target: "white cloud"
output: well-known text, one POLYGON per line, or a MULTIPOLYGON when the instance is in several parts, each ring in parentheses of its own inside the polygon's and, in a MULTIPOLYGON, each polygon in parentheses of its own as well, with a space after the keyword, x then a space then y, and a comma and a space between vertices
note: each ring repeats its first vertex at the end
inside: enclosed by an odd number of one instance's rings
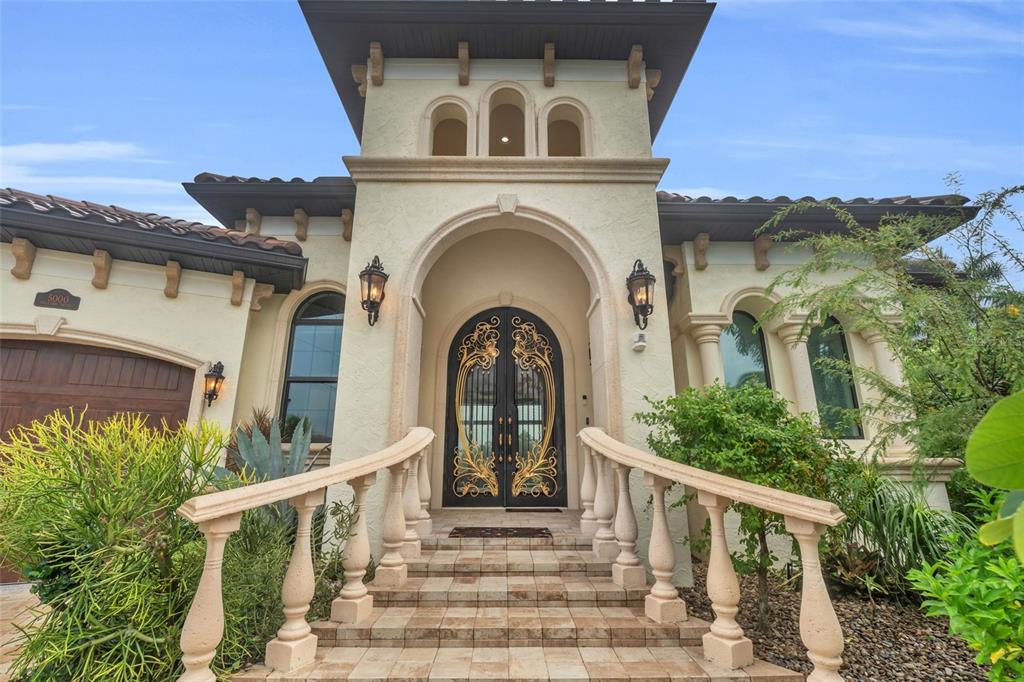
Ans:
POLYGON ((796 134, 775 134, 766 131, 762 134, 727 137, 721 141, 729 148, 728 154, 735 158, 778 158, 783 154, 814 154, 820 156, 822 161, 831 160, 839 163, 845 160, 858 159, 875 164, 885 164, 892 168, 912 168, 935 169, 945 172, 953 170, 1001 170, 1020 167, 1024 162, 1024 147, 1018 144, 979 143, 959 138, 897 135, 827 131, 796 134))
POLYGON ((989 21, 957 11, 937 11, 936 5, 922 5, 920 9, 902 12, 896 17, 890 10, 883 18, 875 19, 840 17, 836 16, 819 18, 812 22, 812 27, 832 34, 887 43, 896 50, 922 54, 940 54, 949 56, 1024 55, 1024 48, 1019 25, 1014 26, 1014 21, 989 21))
POLYGON ((80 141, 69 143, 33 143, 6 145, 0 146, 0 161, 5 164, 28 166, 38 164, 103 161, 118 161, 151 162, 142 146, 129 142, 93 141, 80 141))
POLYGON ((130 194, 166 194, 181 191, 180 183, 176 181, 109 172, 109 164, 151 164, 163 162, 152 157, 144 147, 135 143, 98 140, 86 140, 70 143, 27 143, 0 146, 0 184, 28 191, 82 198, 89 195, 130 194), (61 168, 61 164, 78 164, 75 169, 61 168))

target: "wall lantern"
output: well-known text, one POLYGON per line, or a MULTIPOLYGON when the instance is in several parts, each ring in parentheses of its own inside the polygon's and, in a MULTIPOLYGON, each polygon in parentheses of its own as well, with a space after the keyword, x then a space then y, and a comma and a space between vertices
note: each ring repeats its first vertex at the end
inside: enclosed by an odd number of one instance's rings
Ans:
POLYGON ((378 319, 380 307, 385 297, 385 286, 389 276, 384 270, 379 257, 374 256, 372 261, 359 273, 360 283, 361 305, 363 310, 367 311, 369 323, 372 327, 378 319))
POLYGON ((217 362, 205 373, 204 390, 204 396, 207 402, 207 407, 211 406, 213 401, 218 399, 224 379, 223 371, 224 367, 222 362, 217 362))
POLYGON ((655 276, 646 269, 641 260, 637 259, 634 264, 632 272, 627 279, 628 300, 633 309, 635 323, 641 330, 646 329, 648 318, 654 310, 653 302, 654 286, 656 280, 655 276))

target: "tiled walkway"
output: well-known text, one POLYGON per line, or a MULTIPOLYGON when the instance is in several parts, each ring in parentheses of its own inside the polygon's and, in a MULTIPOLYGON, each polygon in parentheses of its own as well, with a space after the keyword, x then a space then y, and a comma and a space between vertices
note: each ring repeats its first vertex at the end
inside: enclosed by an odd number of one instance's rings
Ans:
POLYGON ((30 586, 26 584, 0 585, 0 682, 7 682, 10 665, 17 651, 17 646, 11 642, 19 633, 15 625, 23 625, 31 619, 30 608, 38 604, 38 600, 30 591, 30 586))
POLYGON ((285 675, 257 667, 233 677, 234 682, 260 682, 264 680, 376 682, 382 680, 480 681, 485 680, 545 680, 556 681, 603 680, 607 682, 647 682, 731 680, 755 680, 767 682, 802 682, 803 676, 764 662, 758 662, 742 670, 727 670, 704 661, 699 648, 661 647, 549 647, 509 648, 370 648, 359 647, 328 648, 320 648, 317 663, 285 675))

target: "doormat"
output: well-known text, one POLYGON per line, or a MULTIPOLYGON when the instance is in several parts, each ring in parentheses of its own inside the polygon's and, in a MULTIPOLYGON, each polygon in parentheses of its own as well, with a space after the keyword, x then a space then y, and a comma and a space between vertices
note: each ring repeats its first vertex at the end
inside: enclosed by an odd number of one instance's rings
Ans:
POLYGON ((551 530, 545 528, 498 527, 455 527, 449 534, 449 538, 552 538, 551 530))
POLYGON ((563 509, 555 508, 539 508, 524 507, 520 508, 507 508, 504 510, 508 513, 520 512, 527 513, 525 512, 542 513, 561 513, 563 509))

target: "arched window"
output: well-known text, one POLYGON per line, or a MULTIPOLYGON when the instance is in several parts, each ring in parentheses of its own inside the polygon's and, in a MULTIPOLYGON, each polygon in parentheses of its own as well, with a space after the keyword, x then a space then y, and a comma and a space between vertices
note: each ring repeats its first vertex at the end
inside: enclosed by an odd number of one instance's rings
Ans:
POLYGON ((763 332, 756 327, 757 323, 754 317, 742 311, 734 311, 732 324, 723 331, 720 342, 726 385, 735 387, 751 381, 756 381, 770 387, 771 383, 763 332))
POLYGON ((823 326, 813 328, 808 335, 807 346, 816 396, 821 422, 830 428, 839 436, 845 438, 863 438, 863 430, 859 421, 850 422, 845 410, 856 409, 858 405, 851 372, 839 370, 833 362, 845 363, 849 367, 850 358, 843 330, 839 322, 834 317, 828 317, 823 326))
POLYGON ((334 413, 344 315, 345 297, 337 292, 323 292, 310 297, 298 309, 292 323, 283 396, 282 413, 285 417, 285 432, 289 434, 304 416, 310 420, 313 442, 326 442, 332 438, 334 413))
POLYGON ((431 156, 467 156, 468 143, 467 113, 464 108, 456 104, 449 102, 437 106, 431 113, 431 156))
POLYGON ((578 108, 570 104, 563 103, 554 106, 548 114, 547 127, 547 155, 551 157, 568 156, 584 156, 582 137, 584 123, 582 114, 578 108))
POLYGON ((522 94, 513 88, 504 88, 494 93, 490 99, 490 105, 488 131, 488 156, 525 156, 526 144, 526 134, 525 113, 526 103, 522 94))

